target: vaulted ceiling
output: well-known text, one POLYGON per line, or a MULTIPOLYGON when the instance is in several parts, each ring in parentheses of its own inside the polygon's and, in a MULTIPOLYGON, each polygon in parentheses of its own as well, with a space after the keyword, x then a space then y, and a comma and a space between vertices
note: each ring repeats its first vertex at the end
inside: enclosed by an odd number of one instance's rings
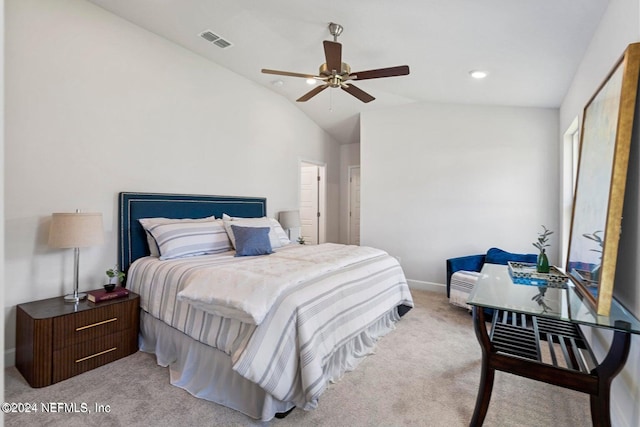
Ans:
POLYGON ((430 102, 546 107, 556 108, 560 105, 581 59, 608 4, 606 0, 327 0, 321 2, 303 0, 88 0, 135 24, 207 58, 288 99, 342 144, 359 142, 359 114, 364 111, 419 102, 430 102), (336 88, 329 88, 306 102, 295 101, 311 88, 303 78, 278 76, 260 73, 262 68, 316 74, 324 59, 323 40, 334 40, 327 29, 331 21, 345 27, 338 40, 342 45, 342 60, 358 71, 409 64, 411 75, 359 81, 357 87, 376 97, 374 101, 365 104, 349 94, 336 88), (202 38, 201 33, 208 30, 232 44, 224 49, 202 38), (468 75, 471 70, 485 70, 488 74, 485 79, 475 80, 468 75))

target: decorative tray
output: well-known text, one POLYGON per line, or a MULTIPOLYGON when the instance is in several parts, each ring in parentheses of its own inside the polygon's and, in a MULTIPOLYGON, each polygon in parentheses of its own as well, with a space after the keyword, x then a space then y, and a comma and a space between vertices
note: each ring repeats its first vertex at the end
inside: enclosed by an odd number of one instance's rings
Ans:
POLYGON ((550 273, 538 273, 536 269, 536 264, 533 263, 517 262, 508 261, 508 267, 511 278, 515 284, 521 284, 539 286, 544 286, 556 288, 566 288, 567 286, 568 277, 554 266, 550 266, 550 273))

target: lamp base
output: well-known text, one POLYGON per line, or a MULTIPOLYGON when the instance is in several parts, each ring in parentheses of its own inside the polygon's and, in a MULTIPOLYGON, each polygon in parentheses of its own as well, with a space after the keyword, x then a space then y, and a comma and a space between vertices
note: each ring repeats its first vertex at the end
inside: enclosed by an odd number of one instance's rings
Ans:
POLYGON ((87 297, 87 294, 85 293, 78 293, 77 296, 73 294, 69 294, 64 296, 65 303, 66 302, 77 302, 83 300, 87 297))

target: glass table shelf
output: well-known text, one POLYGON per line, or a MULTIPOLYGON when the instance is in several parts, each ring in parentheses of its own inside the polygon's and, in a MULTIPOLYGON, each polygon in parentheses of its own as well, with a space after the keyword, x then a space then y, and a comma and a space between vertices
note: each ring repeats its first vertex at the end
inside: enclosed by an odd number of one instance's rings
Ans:
POLYGON ((640 321, 621 305, 616 299, 612 299, 611 311, 609 316, 599 316, 590 307, 576 288, 570 281, 565 288, 548 287, 531 285, 517 284, 513 282, 506 266, 493 264, 485 264, 477 283, 470 295, 467 303, 474 306, 505 310, 518 313, 528 314, 590 326, 630 332, 634 334, 640 334, 640 321))

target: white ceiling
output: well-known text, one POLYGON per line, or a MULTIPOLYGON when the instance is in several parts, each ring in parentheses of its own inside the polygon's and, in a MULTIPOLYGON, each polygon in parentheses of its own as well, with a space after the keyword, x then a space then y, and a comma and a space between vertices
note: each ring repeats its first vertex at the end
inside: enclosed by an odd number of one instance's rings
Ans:
POLYGON ((341 143, 359 142, 359 112, 418 102, 435 102, 550 107, 559 107, 577 67, 608 4, 607 0, 342 0, 88 0, 111 12, 215 62, 285 97, 341 143), (315 74, 324 60, 322 41, 333 39, 328 30, 329 21, 341 24, 345 28, 338 40, 343 46, 343 61, 351 65, 353 72, 409 64, 411 75, 362 81, 357 86, 377 98, 366 105, 340 89, 327 89, 305 103, 296 103, 296 99, 311 89, 304 79, 261 74, 263 68, 315 74), (210 30, 233 43, 233 47, 221 49, 198 36, 205 30, 210 30), (474 69, 485 69, 490 75, 482 81, 472 80, 468 73, 474 69), (279 86, 272 83, 278 80, 284 83, 279 86))

